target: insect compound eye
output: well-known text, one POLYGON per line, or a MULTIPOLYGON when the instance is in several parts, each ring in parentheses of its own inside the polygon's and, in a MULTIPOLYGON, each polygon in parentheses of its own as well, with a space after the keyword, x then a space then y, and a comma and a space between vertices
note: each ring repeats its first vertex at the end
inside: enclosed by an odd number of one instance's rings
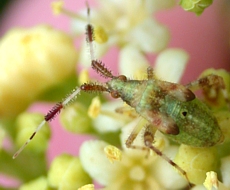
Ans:
POLYGON ((110 93, 113 98, 119 98, 120 96, 118 92, 116 91, 111 91, 111 93, 110 93))
POLYGON ((123 82, 127 81, 127 80, 126 76, 123 75, 119 75, 118 78, 119 79, 122 81, 125 81, 123 82))
POLYGON ((181 115, 184 119, 186 117, 188 113, 187 110, 183 110, 181 111, 181 115))

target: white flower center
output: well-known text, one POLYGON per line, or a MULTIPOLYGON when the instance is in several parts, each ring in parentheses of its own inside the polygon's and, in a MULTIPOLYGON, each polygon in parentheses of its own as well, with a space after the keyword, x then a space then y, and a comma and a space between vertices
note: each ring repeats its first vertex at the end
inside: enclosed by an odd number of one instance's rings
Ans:
POLYGON ((145 179, 146 173, 144 169, 142 168, 144 167, 139 166, 135 166, 131 168, 129 174, 130 179, 137 181, 141 181, 145 179))

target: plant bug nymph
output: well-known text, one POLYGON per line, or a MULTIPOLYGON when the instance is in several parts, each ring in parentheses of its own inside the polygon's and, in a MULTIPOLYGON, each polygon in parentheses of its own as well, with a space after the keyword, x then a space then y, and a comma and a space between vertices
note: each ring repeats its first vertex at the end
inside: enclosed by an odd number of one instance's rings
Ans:
POLYGON ((105 92, 110 93, 113 98, 120 98, 130 106, 134 108, 138 114, 149 122, 148 126, 135 127, 125 143, 128 148, 148 150, 150 149, 160 156, 182 173, 189 182, 186 172, 179 166, 171 160, 153 145, 154 139, 154 127, 176 142, 196 147, 208 147, 213 146, 223 141, 223 135, 215 117, 206 105, 198 99, 192 91, 197 88, 209 88, 212 86, 221 91, 227 103, 229 103, 227 92, 222 78, 216 75, 209 75, 192 82, 184 86, 183 85, 159 80, 154 77, 153 71, 152 67, 147 69, 147 80, 132 80, 123 75, 115 76, 112 73, 101 61, 95 59, 93 48, 93 27, 90 23, 89 15, 91 10, 88 7, 88 23, 86 27, 86 38, 90 48, 91 64, 93 69, 103 77, 110 80, 103 84, 85 83, 80 86, 63 101, 57 104, 45 115, 44 119, 23 146, 14 154, 13 158, 16 158, 19 154, 32 139, 45 123, 50 121, 71 101, 82 91, 89 92, 105 92), (143 127, 145 127, 144 138, 145 147, 141 147, 133 145, 133 142, 143 127))

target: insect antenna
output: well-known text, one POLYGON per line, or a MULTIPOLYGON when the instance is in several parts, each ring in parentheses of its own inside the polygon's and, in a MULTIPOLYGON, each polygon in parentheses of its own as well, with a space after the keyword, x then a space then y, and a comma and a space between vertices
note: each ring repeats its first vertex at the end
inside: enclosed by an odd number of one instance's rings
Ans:
POLYGON ((37 133, 45 124, 45 123, 50 121, 56 117, 67 104, 71 101, 80 93, 81 89, 81 87, 77 87, 76 90, 75 90, 61 102, 58 103, 52 108, 48 112, 44 117, 44 119, 38 126, 30 137, 17 152, 13 155, 13 159, 15 159, 29 143, 34 137, 37 133))
POLYGON ((98 73, 102 76, 106 78, 114 78, 114 76, 112 74, 110 70, 108 70, 102 62, 97 60, 92 60, 92 68, 98 73))
POLYGON ((108 89, 105 87, 99 84, 90 83, 86 83, 82 85, 80 86, 82 87, 80 87, 82 91, 93 92, 101 92, 105 91, 108 92, 108 89))
POLYGON ((88 3, 86 2, 87 9, 87 13, 88 23, 86 27, 86 40, 89 46, 90 51, 91 63, 92 68, 98 73, 102 76, 106 78, 114 78, 114 77, 111 71, 106 68, 104 64, 100 61, 95 59, 93 44, 94 38, 94 29, 90 21, 90 9, 88 3))
MULTIPOLYGON (((81 91, 90 92, 105 92, 103 91, 109 92, 109 89, 105 87, 102 85, 91 83, 86 83, 78 87, 69 95, 61 102, 58 103, 52 108, 48 112, 44 117, 44 119, 38 126, 30 137, 22 146, 13 156, 13 159, 15 159, 29 143, 34 137, 41 128, 48 122, 54 119, 61 111, 64 108, 77 97, 77 96, 81 91)), ((93 41, 94 40, 93 27, 90 23, 90 10, 88 4, 86 2, 88 18, 88 23, 86 27, 86 40, 89 46, 90 50, 90 54, 92 66, 93 69, 100 74, 106 78, 112 78, 114 77, 111 72, 104 65, 101 61, 99 61, 95 60, 94 56, 93 41)))

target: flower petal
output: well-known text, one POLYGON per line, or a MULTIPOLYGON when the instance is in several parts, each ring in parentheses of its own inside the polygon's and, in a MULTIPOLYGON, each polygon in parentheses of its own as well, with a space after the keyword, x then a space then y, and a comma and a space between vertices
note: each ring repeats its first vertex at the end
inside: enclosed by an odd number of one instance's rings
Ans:
POLYGON ((136 46, 127 46, 121 49, 119 59, 119 72, 129 77, 132 77, 142 79, 146 78, 146 71, 149 66, 149 62, 147 60, 141 52, 141 51, 134 47, 136 46))
POLYGON ((130 39, 130 43, 137 47, 141 50, 145 52, 149 52, 154 53, 158 52, 164 49, 167 45, 169 41, 170 37, 169 32, 166 26, 160 24, 155 20, 151 18, 148 18, 144 20, 130 31, 129 35, 128 33, 130 39))
POLYGON ((177 83, 180 79, 185 69, 185 67, 188 61, 189 57, 188 53, 183 50, 184 49, 178 49, 174 48, 172 49, 167 49, 161 52, 158 56, 156 60, 155 71, 156 76, 160 79, 163 80, 177 83))
POLYGON ((230 156, 226 157, 225 157, 221 159, 221 174, 224 185, 225 185, 230 188, 230 171, 229 173, 230 169, 230 156))
POLYGON ((109 160, 106 156, 104 152, 104 149, 108 144, 103 141, 95 140, 91 140, 83 143, 80 149, 80 159, 83 167, 91 177, 97 181, 99 183, 103 185, 107 185, 111 183, 117 176, 117 164, 115 163, 111 164, 109 160))
POLYGON ((117 131, 122 127, 125 125, 126 118, 122 119, 122 115, 115 112, 115 109, 123 106, 123 102, 119 100, 115 101, 114 101, 102 104, 101 109, 101 114, 99 114, 97 118, 94 119, 94 126, 97 130, 98 131, 102 133, 108 132, 117 131))

